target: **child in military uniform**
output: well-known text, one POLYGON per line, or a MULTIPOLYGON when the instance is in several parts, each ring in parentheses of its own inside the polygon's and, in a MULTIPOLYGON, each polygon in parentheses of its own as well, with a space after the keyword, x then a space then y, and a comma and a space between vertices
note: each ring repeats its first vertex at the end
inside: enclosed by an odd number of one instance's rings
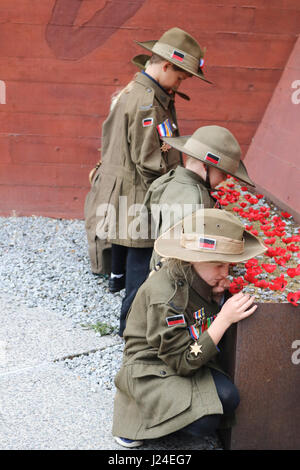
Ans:
POLYGON ((139 289, 129 313, 124 333, 125 345, 122 367, 115 377, 116 393, 114 404, 113 433, 118 443, 126 447, 135 447, 143 444, 143 439, 158 438, 180 430, 198 436, 210 434, 219 428, 232 425, 232 416, 239 402, 239 393, 235 386, 224 372, 220 364, 218 344, 230 326, 255 312, 254 298, 241 292, 228 298, 221 306, 214 298, 214 292, 221 293, 225 286, 229 263, 242 262, 263 253, 266 249, 257 237, 246 231, 240 221, 229 212, 216 209, 202 209, 186 217, 156 240, 154 248, 165 260, 160 270, 154 272, 139 289))
MULTIPOLYGON (((181 153, 174 148, 166 152, 162 146, 162 136, 178 136, 178 128, 174 104, 174 90, 178 89, 182 81, 189 77, 195 76, 206 81, 202 70, 203 60, 203 52, 195 39, 179 28, 171 28, 157 41, 137 43, 153 54, 145 71, 138 74, 127 91, 121 94, 103 125, 102 136, 102 164, 94 175, 92 187, 86 199, 85 208, 85 220, 93 273, 103 273, 112 272, 119 280, 119 287, 125 279, 125 297, 122 302, 121 323, 125 318, 130 305, 138 288, 148 275, 148 267, 152 252, 153 243, 147 239, 134 239, 131 230, 136 215, 134 208, 142 204, 147 190, 152 182, 158 177, 181 164, 181 153), (126 261, 126 273, 120 272, 126 261), (109 251, 112 247, 111 266, 109 251), (133 213, 129 211, 133 206, 133 213)), ((121 337, 123 327, 119 326, 121 337)))
MULTIPOLYGON (((151 213, 151 219, 149 225, 156 238, 185 216, 200 208, 200 204, 204 208, 215 208, 216 202, 209 192, 226 179, 228 173, 247 185, 254 186, 241 159, 241 151, 238 141, 228 129, 215 125, 199 127, 191 136, 171 137, 163 137, 164 141, 167 145, 180 151, 186 155, 185 167, 180 166, 157 179, 152 183, 146 195, 144 202, 147 209, 147 218, 151 213)), ((159 257, 154 251, 149 268, 153 269, 159 260, 159 257)))

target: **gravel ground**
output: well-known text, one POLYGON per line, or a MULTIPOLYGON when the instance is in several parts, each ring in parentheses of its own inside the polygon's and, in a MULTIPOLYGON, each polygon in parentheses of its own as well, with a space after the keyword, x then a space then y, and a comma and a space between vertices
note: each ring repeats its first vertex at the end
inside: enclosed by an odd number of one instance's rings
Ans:
MULTIPOLYGON (((119 312, 124 291, 116 294, 109 293, 107 277, 92 275, 90 268, 84 224, 82 220, 60 220, 34 216, 30 217, 16 217, 0 218, 0 253, 2 262, 0 268, 0 290, 28 307, 37 307, 50 309, 73 320, 74 325, 94 329, 96 335, 105 333, 115 336, 116 344, 103 350, 65 360, 65 365, 76 372, 80 376, 88 379, 93 389, 99 386, 109 389, 113 389, 113 378, 120 365, 122 358, 123 342, 117 335, 119 324, 119 312)), ((286 273, 287 266, 279 267, 272 277, 277 276, 282 272, 289 283, 284 292, 258 288, 251 284, 247 285, 243 290, 255 294, 259 302, 285 302, 287 293, 299 289, 299 277, 290 280, 286 273)), ((268 205, 271 209, 271 217, 280 214, 280 210, 262 198, 253 206, 253 210, 268 205)), ((286 237, 298 234, 298 228, 291 218, 286 221, 286 237)), ((236 277, 245 274, 244 265, 236 265, 233 272, 236 277)), ((295 251, 289 263, 290 266, 296 266, 299 260, 295 251)), ((269 263, 273 261, 263 256, 259 261, 269 263)), ((260 279, 270 277, 270 275, 262 273, 260 279)), ((242 220, 245 225, 248 221, 242 220)), ((259 236, 264 234, 260 231, 259 236)))
POLYGON ((65 365, 76 372, 78 376, 87 378, 90 382, 93 390, 98 386, 108 389, 114 387, 113 378, 121 363, 123 347, 123 341, 116 335, 119 325, 119 312, 124 291, 114 294, 109 293, 107 277, 101 276, 96 276, 91 273, 84 224, 81 220, 60 220, 34 216, 32 217, 16 217, 0 218, 0 254, 2 262, 0 268, 0 291, 6 296, 28 307, 36 307, 48 309, 72 319, 74 326, 94 329, 96 335, 103 333, 109 333, 116 337, 116 345, 105 350, 65 360, 65 365))

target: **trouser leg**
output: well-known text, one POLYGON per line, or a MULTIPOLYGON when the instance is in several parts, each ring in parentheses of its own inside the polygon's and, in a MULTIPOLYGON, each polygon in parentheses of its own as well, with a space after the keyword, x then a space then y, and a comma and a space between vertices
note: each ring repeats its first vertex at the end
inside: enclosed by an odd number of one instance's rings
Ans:
POLYGON ((126 264, 126 271, 125 296, 122 302, 120 318, 120 324, 119 335, 122 336, 126 325, 126 317, 130 307, 133 301, 137 291, 141 285, 146 279, 149 273, 149 265, 152 254, 153 248, 128 248, 126 264))
POLYGON ((111 260, 111 272, 118 275, 121 274, 125 274, 126 267, 127 247, 121 245, 113 244, 112 243, 111 260))
MULTIPOLYGON (((224 414, 231 414, 237 407, 240 400, 238 391, 235 385, 231 382, 229 378, 217 370, 211 369, 211 372, 216 386, 217 392, 223 407, 224 414)), ((204 416, 182 429, 184 432, 200 437, 211 434, 218 429, 222 416, 221 414, 213 414, 204 416)))

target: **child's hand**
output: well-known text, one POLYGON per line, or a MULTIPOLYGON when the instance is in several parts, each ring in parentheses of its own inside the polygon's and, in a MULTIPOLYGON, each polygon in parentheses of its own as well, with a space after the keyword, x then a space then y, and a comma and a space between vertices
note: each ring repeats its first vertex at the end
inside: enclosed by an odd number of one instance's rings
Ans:
POLYGON ((235 323, 246 318, 252 314, 257 309, 257 305, 252 306, 255 299, 254 295, 252 298, 249 294, 244 294, 241 292, 234 295, 226 301, 217 317, 222 318, 229 326, 233 323, 235 323))

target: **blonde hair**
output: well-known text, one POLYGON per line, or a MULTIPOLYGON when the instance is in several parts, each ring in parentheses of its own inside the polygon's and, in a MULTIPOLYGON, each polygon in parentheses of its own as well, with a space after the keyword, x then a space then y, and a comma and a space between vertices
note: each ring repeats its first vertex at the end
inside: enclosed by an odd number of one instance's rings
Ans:
POLYGON ((188 284, 191 284, 194 278, 194 271, 191 263, 181 260, 173 258, 167 258, 169 259, 164 259, 163 262, 166 266, 169 274, 174 280, 183 279, 185 279, 188 284))

